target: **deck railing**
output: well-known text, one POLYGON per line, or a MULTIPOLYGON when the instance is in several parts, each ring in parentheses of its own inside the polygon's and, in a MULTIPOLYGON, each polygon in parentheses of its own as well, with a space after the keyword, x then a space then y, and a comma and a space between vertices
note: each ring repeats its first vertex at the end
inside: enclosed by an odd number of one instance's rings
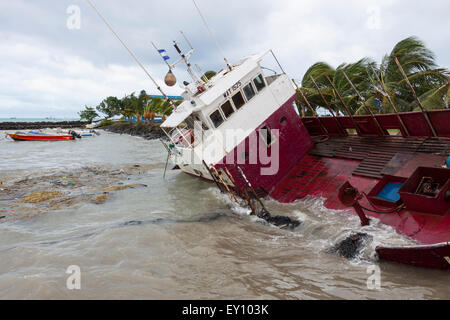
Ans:
MULTIPOLYGON (((375 120, 379 123, 383 131, 384 135, 399 135, 405 137, 409 136, 416 137, 434 137, 433 133, 422 112, 407 112, 395 114, 381 114, 372 116, 368 115, 352 116, 353 122, 350 116, 337 116, 334 118, 330 116, 312 117, 303 117, 301 120, 309 132, 313 136, 323 135, 338 136, 345 136, 351 134, 363 136, 380 136, 380 130, 375 120), (405 131, 400 120, 404 123, 408 132, 405 131), (358 128, 355 127, 354 122, 356 122, 358 128), (326 127, 326 133, 323 127, 326 127)), ((445 109, 441 110, 430 110, 426 112, 436 133, 437 137, 443 137, 450 138, 450 109, 445 109)))

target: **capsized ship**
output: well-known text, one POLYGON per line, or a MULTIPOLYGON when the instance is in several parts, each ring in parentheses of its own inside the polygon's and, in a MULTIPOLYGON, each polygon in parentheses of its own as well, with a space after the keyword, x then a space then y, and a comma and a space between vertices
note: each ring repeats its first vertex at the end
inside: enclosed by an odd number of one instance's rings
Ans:
MULTIPOLYGON (((450 110, 441 110, 377 115, 349 116, 299 117, 295 103, 297 92, 271 50, 263 54, 249 56, 217 73, 214 77, 208 80, 194 75, 192 84, 185 82, 184 101, 161 126, 171 141, 165 144, 170 156, 177 169, 194 176, 225 184, 228 191, 236 190, 248 195, 249 186, 256 196, 268 196, 282 203, 289 203, 309 196, 326 198, 325 207, 333 209, 342 209, 359 216, 363 225, 368 225, 373 217, 415 240, 417 245, 405 247, 377 247, 377 253, 381 259, 421 267, 450 269, 450 170, 445 164, 450 152, 450 110), (279 67, 280 73, 265 66, 266 58, 276 61, 269 66, 279 67), (391 129, 397 129, 402 135, 390 136, 391 129)), ((186 60, 189 74, 195 74, 186 60)))
MULTIPOLYGON (((173 45, 182 58, 170 66, 166 50, 155 48, 169 68, 164 82, 172 87, 177 81, 172 70, 179 63, 185 63, 192 82, 184 82, 183 103, 176 107, 143 65, 92 3, 87 1, 147 75, 166 100, 174 107, 174 111, 161 126, 169 138, 169 143, 163 142, 175 166, 188 174, 214 181, 219 187, 223 186, 234 199, 234 192, 248 200, 252 196, 257 199, 261 196, 269 196, 280 202, 289 203, 308 196, 326 198, 325 206, 334 209, 346 209, 359 217, 363 226, 369 224, 372 216, 417 241, 417 245, 406 247, 377 247, 377 253, 381 259, 422 267, 450 269, 450 170, 445 164, 450 152, 450 110, 428 111, 379 115, 359 116, 299 117, 295 103, 297 93, 272 50, 262 54, 249 56, 231 66, 224 57, 227 67, 210 79, 198 75, 189 60, 194 50, 186 38, 191 50, 184 55, 175 41, 173 45), (401 136, 390 136, 391 129, 400 130, 401 136)), ((214 38, 195 1, 193 1, 210 34, 214 38)), ((249 200, 248 206, 256 213, 249 200)), ((202 74, 199 66, 194 66, 202 74)), ((217 41, 213 39, 220 52, 217 41)))

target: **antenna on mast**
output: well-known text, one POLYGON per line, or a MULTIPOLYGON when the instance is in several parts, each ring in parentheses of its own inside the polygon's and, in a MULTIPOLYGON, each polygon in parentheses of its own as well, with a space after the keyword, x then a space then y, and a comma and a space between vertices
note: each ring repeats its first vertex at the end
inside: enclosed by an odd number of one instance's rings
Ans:
POLYGON ((182 62, 182 61, 186 64, 188 73, 189 73, 192 78, 196 83, 200 84, 203 82, 202 81, 192 68, 192 66, 188 59, 189 59, 192 54, 194 50, 195 49, 191 49, 188 53, 184 54, 179 47, 176 41, 173 41, 173 43, 174 47, 179 54, 181 58, 177 63, 182 62))
POLYGON ((230 71, 232 70, 232 68, 225 56, 217 41, 208 25, 208 24, 202 13, 195 0, 192 0, 199 14, 202 19, 204 24, 208 31, 216 47, 220 53, 223 57, 226 64, 230 71))
POLYGON ((188 39, 185 35, 181 29, 180 32, 191 49, 192 50, 194 50, 193 46, 191 44, 188 39))

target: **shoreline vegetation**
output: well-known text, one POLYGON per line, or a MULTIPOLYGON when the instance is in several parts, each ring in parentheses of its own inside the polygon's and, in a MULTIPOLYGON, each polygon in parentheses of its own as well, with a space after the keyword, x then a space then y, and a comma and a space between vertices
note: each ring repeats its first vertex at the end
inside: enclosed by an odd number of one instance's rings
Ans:
POLYGON ((71 121, 49 122, 16 122, 10 121, 12 122, 0 122, 0 130, 22 130, 33 129, 60 128, 65 129, 80 128, 84 128, 88 122, 84 121, 71 121))
MULTIPOLYGON (((322 116, 337 115, 356 115, 395 113, 418 111, 422 107, 426 110, 450 108, 450 70, 436 66, 434 54, 417 37, 409 37, 397 43, 390 54, 386 54, 379 64, 369 58, 364 58, 354 63, 343 63, 335 69, 325 62, 317 62, 308 69, 297 87, 297 105, 300 117, 312 116, 320 112, 322 116), (404 77, 397 66, 396 61, 404 67, 404 77), (414 89, 413 94, 408 86, 409 82, 414 89)), ((137 95, 133 93, 122 98, 111 96, 106 98, 95 107, 87 107, 78 113, 82 121, 41 122, 0 122, 0 130, 15 130, 57 128, 83 128, 102 114, 104 118, 98 128, 115 133, 142 137, 146 139, 157 139, 166 137, 159 125, 154 120, 159 115, 163 122, 173 111, 171 104, 160 97, 148 95, 144 89, 137 95), (122 116, 121 120, 116 121, 108 120, 116 116, 122 116)), ((215 71, 209 71, 204 74, 209 79, 215 75, 215 71)), ((178 105, 183 102, 175 99, 174 104, 178 105)))
MULTIPOLYGON (((450 108, 450 72, 447 68, 438 66, 433 52, 417 37, 412 36, 402 40, 395 44, 391 52, 383 56, 380 62, 367 57, 353 63, 343 63, 335 68, 325 62, 317 62, 310 67, 303 76, 298 85, 294 82, 297 89, 297 95, 296 104, 301 118, 319 114, 323 116, 352 116, 374 114, 384 114, 445 109, 450 108)), ((160 97, 149 95, 143 89, 139 94, 133 93, 122 98, 111 96, 106 98, 95 107, 85 106, 85 109, 79 112, 80 117, 90 122, 101 114, 105 116, 103 127, 111 123, 107 119, 117 116, 122 116, 122 122, 137 123, 137 128, 121 129, 123 133, 130 132, 134 134, 143 130, 138 128, 143 122, 153 127, 155 117, 160 116, 163 120, 173 112, 172 106, 160 97)), ((209 79, 215 75, 215 71, 208 71, 203 75, 209 79)), ((178 106, 182 101, 173 101, 178 106)))
POLYGON ((147 140, 151 140, 163 138, 163 140, 166 136, 162 130, 159 125, 151 125, 144 123, 133 124, 127 123, 120 123, 114 123, 114 124, 98 128, 110 132, 120 134, 127 134, 133 136, 138 136, 143 138, 147 140))
MULTIPOLYGON (((153 139, 166 138, 166 136, 161 128, 159 123, 155 123, 155 118, 160 117, 163 122, 174 111, 171 103, 161 98, 161 96, 148 95, 144 89, 138 95, 134 92, 121 98, 110 96, 101 101, 96 107, 85 106, 85 108, 78 113, 81 119, 85 119, 89 123, 103 115, 105 119, 101 120, 99 128, 110 132, 135 136, 139 136, 149 140, 153 139), (122 116, 121 120, 115 121, 109 119, 117 116, 122 116)), ((212 78, 217 72, 212 71, 208 71, 203 75, 208 79, 212 78)), ((174 107, 180 105, 183 101, 171 98, 174 107)))

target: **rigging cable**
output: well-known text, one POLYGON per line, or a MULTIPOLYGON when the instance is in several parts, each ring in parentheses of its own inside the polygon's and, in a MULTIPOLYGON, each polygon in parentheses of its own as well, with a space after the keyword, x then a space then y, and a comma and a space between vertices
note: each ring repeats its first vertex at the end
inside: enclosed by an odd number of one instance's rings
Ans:
POLYGON ((192 0, 200 16, 214 43, 219 52, 223 57, 227 65, 231 72, 232 69, 222 50, 219 45, 207 22, 200 9, 195 1, 196 0, 192 0))
POLYGON ((126 44, 122 40, 112 27, 104 17, 94 5, 91 0, 86 0, 93 9, 97 14, 103 21, 110 30, 112 32, 125 48, 137 63, 143 70, 154 84, 157 88, 171 105, 175 108, 175 106, 173 103, 163 91, 156 81, 154 79, 139 60, 136 56, 126 44))

